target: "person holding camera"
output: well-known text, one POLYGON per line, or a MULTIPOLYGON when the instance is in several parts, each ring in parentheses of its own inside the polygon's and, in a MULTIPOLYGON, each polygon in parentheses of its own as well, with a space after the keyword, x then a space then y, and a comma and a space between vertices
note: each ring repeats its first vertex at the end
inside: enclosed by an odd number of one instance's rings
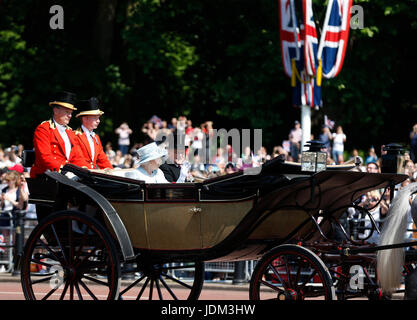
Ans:
MULTIPOLYGON (((8 185, 1 190, 0 200, 1 216, 0 223, 0 227, 11 227, 11 221, 13 221, 15 225, 15 218, 14 213, 18 210, 25 210, 28 204, 28 194, 27 190, 25 186, 26 183, 24 175, 15 170, 11 170, 7 172, 6 171, 4 179, 8 185), (10 220, 6 218, 13 218, 10 220)), ((2 230, 3 239, 7 239, 9 235, 9 230, 2 230)))
POLYGON ((119 135, 118 141, 118 145, 119 149, 122 153, 122 155, 124 155, 128 153, 130 144, 130 140, 129 136, 134 132, 129 128, 128 123, 124 122, 115 130, 115 133, 119 135))

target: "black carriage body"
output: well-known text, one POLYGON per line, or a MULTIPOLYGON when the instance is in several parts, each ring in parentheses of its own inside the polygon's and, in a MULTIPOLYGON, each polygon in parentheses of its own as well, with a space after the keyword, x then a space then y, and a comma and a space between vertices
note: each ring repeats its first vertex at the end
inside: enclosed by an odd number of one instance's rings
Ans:
POLYGON ((202 261, 232 261, 257 259, 270 248, 294 239, 314 239, 320 236, 315 224, 318 216, 324 217, 320 229, 326 232, 330 225, 329 215, 337 219, 358 197, 368 191, 400 183, 407 176, 395 174, 376 174, 348 171, 349 167, 336 167, 315 174, 302 172, 299 165, 287 163, 277 158, 264 165, 261 171, 255 174, 237 173, 208 180, 201 183, 167 184, 146 184, 141 181, 91 171, 72 165, 65 166, 63 172, 71 172, 77 179, 70 179, 61 173, 48 172, 42 177, 29 180, 30 202, 44 207, 45 214, 68 209, 90 212, 103 223, 113 236, 121 251, 124 260, 130 260, 141 254, 159 262, 202 261))

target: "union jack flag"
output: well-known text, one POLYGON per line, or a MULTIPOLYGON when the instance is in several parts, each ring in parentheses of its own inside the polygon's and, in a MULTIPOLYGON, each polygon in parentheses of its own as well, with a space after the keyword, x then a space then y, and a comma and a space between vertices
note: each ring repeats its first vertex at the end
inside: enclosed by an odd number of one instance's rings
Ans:
POLYGON ((329 0, 318 52, 318 58, 322 60, 323 76, 326 78, 333 78, 337 76, 342 67, 345 55, 348 39, 350 23, 350 16, 352 4, 352 0, 329 0))
POLYGON ((285 73, 291 78, 293 89, 293 104, 300 105, 321 106, 321 76, 328 78, 336 77, 342 68, 348 40, 350 21, 350 15, 352 4, 352 0, 329 0, 328 4, 323 28, 319 43, 312 7, 312 0, 302 0, 303 16, 302 22, 298 28, 294 0, 279 0, 280 20, 280 28, 282 59, 285 73))
POLYGON ((304 49, 305 65, 306 71, 308 75, 313 76, 316 74, 316 69, 318 62, 317 56, 318 48, 318 41, 316 27, 314 20, 312 6, 312 0, 303 0, 304 24, 304 49))
POLYGON ((293 104, 298 106, 303 105, 308 105, 312 107, 321 105, 321 88, 317 86, 316 80, 314 76, 317 68, 317 56, 318 44, 316 28, 313 18, 312 5, 311 0, 303 0, 303 22, 298 28, 294 0, 280 0, 279 4, 280 14, 280 30, 282 58, 285 73, 292 78, 293 94, 293 104))
POLYGON ((324 125, 325 125, 329 127, 329 129, 333 130, 335 123, 333 120, 329 119, 327 115, 325 115, 324 118, 324 125))
POLYGON ((279 0, 280 2, 279 8, 280 14, 280 29, 281 47, 282 59, 284 70, 288 77, 292 77, 292 64, 291 60, 294 59, 299 60, 302 43, 300 35, 300 31, 298 27, 297 22, 294 3, 294 0, 279 0))

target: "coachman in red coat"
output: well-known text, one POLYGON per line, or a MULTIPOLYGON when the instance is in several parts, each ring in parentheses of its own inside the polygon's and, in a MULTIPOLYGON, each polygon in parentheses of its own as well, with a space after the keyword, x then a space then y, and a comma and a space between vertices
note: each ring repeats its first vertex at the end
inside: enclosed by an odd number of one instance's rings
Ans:
POLYGON ((79 101, 78 107, 82 111, 75 116, 80 119, 82 124, 80 129, 75 132, 79 143, 84 161, 88 163, 87 168, 92 169, 97 169, 113 168, 106 155, 103 149, 101 141, 98 135, 93 132, 98 126, 100 122, 100 117, 104 112, 99 109, 99 101, 96 97, 92 97, 88 100, 79 101))
POLYGON ((53 171, 60 171, 63 166, 67 163, 71 163, 80 166, 87 167, 87 162, 83 159, 80 147, 74 131, 68 126, 73 111, 77 110, 74 105, 76 98, 75 94, 68 92, 60 92, 53 101, 48 104, 53 107, 53 116, 51 120, 42 122, 35 130, 33 139, 35 154, 35 161, 30 172, 30 176, 34 178, 48 170, 53 171))

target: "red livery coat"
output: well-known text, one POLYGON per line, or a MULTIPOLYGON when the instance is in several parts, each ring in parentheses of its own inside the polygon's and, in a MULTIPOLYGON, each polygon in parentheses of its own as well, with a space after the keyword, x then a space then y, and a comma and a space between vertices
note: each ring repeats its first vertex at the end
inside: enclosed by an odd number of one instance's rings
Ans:
POLYGON ((92 169, 96 169, 97 167, 100 169, 109 168, 113 168, 112 164, 111 164, 103 150, 102 144, 100 138, 96 133, 95 138, 97 140, 93 139, 94 149, 94 157, 92 157, 91 152, 90 145, 86 136, 82 129, 79 129, 75 131, 76 138, 80 147, 81 152, 84 160, 88 163, 87 168, 92 169))
POLYGON ((71 150, 69 160, 66 159, 65 148, 65 143, 55 125, 53 120, 43 122, 35 129, 33 141, 35 152, 35 161, 30 172, 30 177, 33 178, 43 173, 47 170, 54 171, 59 171, 67 163, 71 163, 83 167, 88 167, 88 163, 83 158, 79 144, 74 132, 68 125, 66 131, 71 144, 71 150))

